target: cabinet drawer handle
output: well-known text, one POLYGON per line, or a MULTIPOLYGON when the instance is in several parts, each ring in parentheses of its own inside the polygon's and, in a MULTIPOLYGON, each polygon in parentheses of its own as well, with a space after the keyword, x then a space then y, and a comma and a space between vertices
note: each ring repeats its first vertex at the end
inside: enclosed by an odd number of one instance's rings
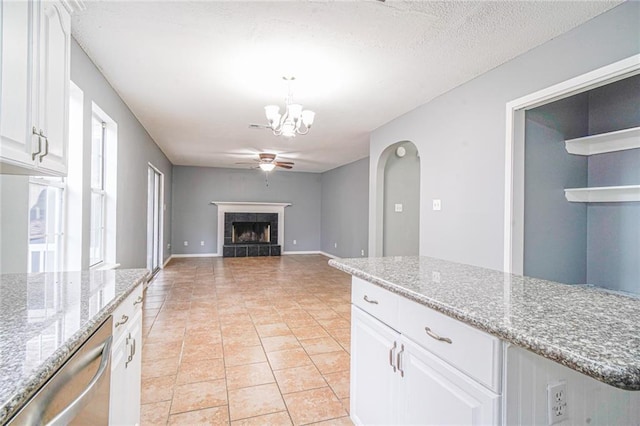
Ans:
POLYGON ((429 327, 425 327, 425 330, 428 335, 434 339, 440 341, 452 344, 452 340, 450 338, 444 337, 439 336, 439 335, 432 331, 431 330, 429 327))
POLYGON ((396 365, 397 365, 397 369, 400 373, 401 377, 404 377, 404 371, 401 367, 401 363, 402 355, 404 351, 404 346, 405 345, 401 344, 401 349, 399 353, 398 351, 396 365))
POLYGON ((133 304, 134 306, 143 302, 143 297, 141 296, 139 296, 136 301, 135 300, 133 304))
POLYGON ((123 314, 121 320, 117 322, 116 322, 115 326, 116 328, 120 326, 125 324, 128 320, 129 318, 128 316, 123 314))
POLYGON ((397 347, 397 342, 394 341, 393 347, 390 349, 389 354, 389 362, 393 369, 393 372, 396 372, 396 366, 394 363, 394 354, 397 347))
POLYGON ((41 154, 42 150, 42 139, 41 134, 37 131, 36 127, 33 127, 32 130, 32 134, 38 136, 38 151, 34 153, 32 153, 32 161, 35 161, 36 157, 41 154))
POLYGON ((367 295, 364 295, 364 300, 369 303, 372 304, 378 304, 378 301, 377 300, 373 300, 369 299, 367 295))
POLYGON ((42 162, 43 160, 43 158, 49 154, 49 145, 48 138, 44 135, 42 131, 41 130, 40 137, 41 135, 44 139, 45 141, 45 151, 41 156, 40 154, 39 161, 42 162))

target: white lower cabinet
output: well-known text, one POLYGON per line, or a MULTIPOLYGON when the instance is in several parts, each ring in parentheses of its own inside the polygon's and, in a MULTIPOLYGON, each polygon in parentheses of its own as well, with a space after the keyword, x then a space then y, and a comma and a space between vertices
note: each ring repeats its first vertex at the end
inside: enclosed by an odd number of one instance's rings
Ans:
MULTIPOLYGON (((417 312, 413 320, 418 323, 436 324, 442 336, 452 336, 451 343, 430 337, 437 345, 445 345, 447 353, 451 353, 451 360, 444 358, 437 349, 431 350, 426 347, 404 334, 404 329, 396 330, 367 312, 367 307, 356 298, 352 307, 350 414, 355 424, 370 425, 492 425, 501 423, 501 399, 500 388, 493 389, 467 374, 468 362, 457 365, 459 359, 465 359, 454 351, 463 351, 467 358, 474 358, 474 349, 460 337, 460 330, 447 327, 432 314, 442 315, 423 306, 426 316, 417 312)), ((380 306, 397 306, 399 310, 403 303, 401 297, 386 290, 382 293, 371 284, 359 280, 352 295, 364 300, 364 293, 370 301, 376 290, 373 307, 380 312, 380 306)), ((486 372, 479 370, 477 358, 472 371, 482 377, 491 377, 501 362, 497 343, 495 352, 497 360, 492 355, 493 349, 487 354, 480 353, 486 372)), ((403 317, 384 311, 387 318, 403 317)), ((484 333, 478 330, 472 330, 484 337, 484 333)), ((490 384, 499 381, 491 379, 490 384)))
POLYGON ((114 311, 113 319, 114 327, 113 333, 114 343, 112 350, 111 379, 109 424, 117 426, 124 425, 138 425, 140 421, 141 373, 142 339, 142 284, 114 311))

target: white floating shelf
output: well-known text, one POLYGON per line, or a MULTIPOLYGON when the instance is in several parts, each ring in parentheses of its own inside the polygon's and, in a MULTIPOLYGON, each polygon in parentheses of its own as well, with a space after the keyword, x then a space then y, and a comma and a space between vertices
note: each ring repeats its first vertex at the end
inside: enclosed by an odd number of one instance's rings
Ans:
POLYGON ((596 187, 588 188, 572 188, 564 190, 566 199, 571 202, 629 202, 640 201, 640 185, 631 185, 627 186, 596 187))
POLYGON ((568 153, 587 156, 596 154, 640 148, 640 127, 626 129, 607 133, 566 140, 565 147, 568 153))

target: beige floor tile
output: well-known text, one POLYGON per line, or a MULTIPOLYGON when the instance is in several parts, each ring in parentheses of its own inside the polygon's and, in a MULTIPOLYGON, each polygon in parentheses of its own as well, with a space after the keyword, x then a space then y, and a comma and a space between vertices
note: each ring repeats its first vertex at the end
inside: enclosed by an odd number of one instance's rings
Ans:
POLYGON ((329 387, 321 388, 283 395, 289 412, 294 424, 299 425, 334 419, 343 417, 347 415, 341 403, 335 396, 329 387))
POLYGON ((349 397, 350 383, 350 378, 349 369, 344 371, 327 374, 324 377, 338 398, 342 399, 349 397))
POLYGON ((300 340, 311 339, 315 338, 326 337, 330 335, 320 326, 313 326, 315 327, 310 327, 296 328, 292 329, 293 334, 300 340))
POLYGON ((175 386, 171 409, 171 414, 178 413, 206 408, 219 406, 227 404, 227 393, 224 379, 178 385, 175 386))
POLYGON ((311 360, 303 348, 298 348, 294 349, 290 349, 281 351, 271 352, 267 354, 271 367, 274 371, 277 370, 297 367, 312 364, 311 360))
POLYGON ((311 357, 312 361, 318 368, 321 374, 325 375, 336 372, 348 370, 350 369, 350 357, 348 353, 344 351, 340 351, 336 352, 313 355, 311 357))
POLYGON ((182 349, 182 340, 175 341, 166 343, 152 343, 148 342, 143 345, 142 352, 143 363, 150 361, 159 359, 180 357, 182 349))
POLYGON ((328 329, 338 329, 349 328, 350 326, 350 322, 342 318, 335 318, 333 319, 321 319, 317 321, 325 328, 328 329))
POLYGON ((141 426, 147 426, 166 425, 169 414, 171 404, 171 400, 141 405, 140 422, 141 426))
POLYGON ((173 388, 176 376, 172 375, 170 376, 166 376, 147 378, 143 378, 141 384, 141 403, 145 404, 163 401, 171 400, 173 396, 173 388))
POLYGON ((179 357, 175 357, 171 358, 165 358, 154 360, 145 361, 142 366, 142 378, 151 377, 156 377, 160 376, 173 375, 177 374, 178 367, 180 359, 179 357))
POLYGON ((300 345, 296 337, 292 334, 288 335, 268 337, 262 338, 262 344, 266 352, 272 352, 289 349, 299 348, 300 345))
POLYGON ((350 414, 350 398, 345 398, 341 399, 342 404, 344 409, 350 414))
POLYGON ((327 385, 325 380, 314 365, 309 365, 305 366, 274 371, 274 374, 279 387, 283 394, 323 387, 327 385))
POLYGON ((168 425, 183 426, 188 425, 192 426, 199 425, 229 425, 229 417, 228 408, 226 405, 217 407, 209 408, 181 413, 173 414, 169 417, 168 425))
POLYGON ((228 367, 248 364, 265 362, 267 361, 262 346, 253 346, 249 347, 235 347, 232 349, 225 348, 225 355, 224 353, 225 365, 228 367))
POLYGON ((229 400, 230 416, 232 421, 286 410, 281 394, 275 383, 251 387, 229 390, 229 400))
POLYGON ((287 411, 283 411, 276 413, 270 414, 234 421, 230 424, 233 426, 291 426, 292 424, 291 420, 287 411))
POLYGON ((342 347, 332 338, 327 336, 319 338, 305 340, 301 341, 302 346, 309 355, 331 352, 342 351, 342 347))
POLYGON ((221 359, 200 360, 192 361, 183 361, 180 366, 177 375, 176 384, 180 384, 193 383, 203 381, 208 381, 218 379, 225 378, 224 361, 221 359))
POLYGON ((347 416, 339 418, 323 421, 311 424, 313 425, 311 426, 353 426, 353 421, 352 423, 351 419, 347 416))
POLYGON ((276 382, 275 381, 271 368, 267 362, 253 364, 241 365, 233 367, 228 367, 226 370, 227 389, 234 389, 276 382))
POLYGON ((290 329, 285 323, 279 322, 281 323, 267 324, 257 325, 256 328, 258 333, 261 338, 277 336, 283 336, 292 334, 290 329))
POLYGON ((205 360, 223 357, 222 345, 218 343, 203 343, 199 344, 185 344, 183 348, 182 357, 182 361, 188 361, 205 360))

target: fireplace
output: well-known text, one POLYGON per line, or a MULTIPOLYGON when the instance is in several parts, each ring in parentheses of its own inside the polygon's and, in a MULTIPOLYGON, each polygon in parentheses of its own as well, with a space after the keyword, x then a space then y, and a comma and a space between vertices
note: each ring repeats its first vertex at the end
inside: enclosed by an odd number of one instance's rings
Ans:
POLYGON ((232 222, 232 244, 257 244, 270 243, 270 222, 232 222))
POLYGON ((278 243, 278 213, 231 212, 224 212, 224 242, 222 250, 224 257, 280 256, 281 252, 281 247, 278 243))

